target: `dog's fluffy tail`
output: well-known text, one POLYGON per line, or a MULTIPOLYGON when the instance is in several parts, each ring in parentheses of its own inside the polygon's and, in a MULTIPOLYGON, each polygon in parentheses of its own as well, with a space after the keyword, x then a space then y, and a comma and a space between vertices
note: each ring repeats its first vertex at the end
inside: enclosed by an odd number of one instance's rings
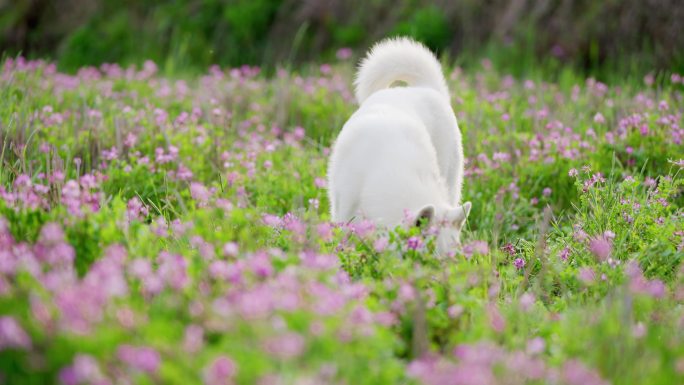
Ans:
POLYGON ((364 100, 377 91, 388 87, 397 81, 406 82, 408 86, 425 87, 434 89, 449 99, 449 91, 439 62, 429 49, 417 42, 408 38, 390 38, 377 43, 369 52, 360 64, 355 81, 355 96, 360 105, 364 100))

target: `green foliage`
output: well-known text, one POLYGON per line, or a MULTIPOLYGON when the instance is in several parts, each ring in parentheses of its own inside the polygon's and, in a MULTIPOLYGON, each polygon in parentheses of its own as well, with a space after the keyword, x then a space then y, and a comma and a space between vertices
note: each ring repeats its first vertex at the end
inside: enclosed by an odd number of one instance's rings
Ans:
POLYGON ((519 76, 529 75, 532 70, 544 69, 545 76, 555 79, 569 64, 604 81, 619 84, 626 80, 637 81, 650 71, 658 77, 684 72, 684 40, 680 31, 681 3, 676 1, 644 2, 637 0, 599 2, 583 0, 568 6, 558 3, 490 1, 435 2, 408 0, 333 0, 321 2, 270 0, 178 0, 174 1, 88 0, 34 0, 0 3, 0 52, 11 57, 21 54, 30 58, 47 57, 58 59, 60 68, 72 72, 85 65, 98 65, 103 63, 140 64, 148 59, 155 61, 168 73, 199 73, 214 64, 237 66, 245 64, 257 64, 270 71, 279 65, 299 64, 320 58, 332 58, 340 47, 352 47, 360 52, 382 37, 400 34, 417 38, 434 50, 456 59, 458 63, 475 70, 482 58, 487 58, 495 66, 519 76))
POLYGON ((447 48, 452 38, 453 34, 445 14, 438 8, 434 6, 428 6, 428 7, 417 9, 409 19, 397 25, 394 30, 393 34, 401 36, 409 36, 423 43, 434 51, 439 52, 447 48))
POLYGON ((103 62, 138 63, 145 59, 151 59, 159 63, 169 62, 168 66, 183 68, 190 66, 201 66, 205 68, 218 61, 225 63, 257 63, 261 60, 271 24, 280 3, 276 0, 234 1, 226 8, 222 1, 210 0, 199 3, 187 2, 154 2, 134 3, 117 0, 111 0, 104 3, 88 22, 67 37, 61 49, 60 65, 68 69, 74 69, 85 64, 98 64, 103 62))

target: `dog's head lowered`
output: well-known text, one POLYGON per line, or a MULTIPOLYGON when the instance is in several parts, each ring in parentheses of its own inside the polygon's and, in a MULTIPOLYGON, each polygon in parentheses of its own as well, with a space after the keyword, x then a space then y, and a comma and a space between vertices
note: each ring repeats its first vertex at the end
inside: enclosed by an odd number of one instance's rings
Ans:
POLYGON ((453 255, 460 247, 460 233, 471 210, 471 203, 467 202, 462 205, 454 207, 447 207, 441 208, 431 205, 427 205, 417 211, 416 218, 416 225, 437 226, 437 235, 436 240, 438 253, 442 255, 453 255))

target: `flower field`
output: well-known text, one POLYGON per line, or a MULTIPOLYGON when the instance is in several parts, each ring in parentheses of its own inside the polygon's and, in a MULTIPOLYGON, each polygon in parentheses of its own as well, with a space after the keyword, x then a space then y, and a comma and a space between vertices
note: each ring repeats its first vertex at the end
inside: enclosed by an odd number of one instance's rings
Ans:
POLYGON ((371 223, 330 224, 325 173, 330 147, 341 126, 356 108, 351 86, 354 67, 344 51, 337 62, 295 71, 281 69, 268 76, 255 67, 211 68, 203 76, 165 76, 149 61, 141 68, 122 68, 115 64, 83 68, 73 75, 58 72, 54 64, 17 58, 0 63, 0 384, 269 384, 418 384, 433 385, 546 384, 575 385, 684 384, 684 82, 681 76, 656 74, 610 86, 563 70, 553 82, 513 78, 491 68, 486 61, 476 70, 448 69, 447 76, 467 158, 463 195, 474 205, 462 236, 462 247, 453 257, 439 258, 434 253, 433 229, 375 229, 371 223))

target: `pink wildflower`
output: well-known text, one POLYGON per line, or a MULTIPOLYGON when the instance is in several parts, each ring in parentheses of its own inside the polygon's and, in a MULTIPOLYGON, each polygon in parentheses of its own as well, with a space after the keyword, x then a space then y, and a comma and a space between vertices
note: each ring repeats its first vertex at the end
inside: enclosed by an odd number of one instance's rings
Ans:
POLYGON ((527 342, 526 352, 531 355, 537 355, 543 353, 545 349, 546 345, 544 339, 540 337, 535 337, 527 342))
POLYGON ((29 336, 16 320, 16 319, 10 316, 0 317, 0 351, 8 349, 17 349, 28 350, 31 346, 31 340, 29 336))
POLYGON ((570 254, 570 248, 566 246, 566 247, 562 249, 559 255, 560 259, 565 262, 566 261, 567 261, 570 254))
POLYGON ((383 236, 375 240, 373 246, 375 251, 377 252, 381 252, 385 250, 388 245, 389 241, 389 239, 388 238, 383 236))
POLYGON ((595 237, 589 240, 589 251, 597 257, 599 261, 606 261, 611 253, 611 244, 609 240, 605 237, 595 237))
POLYGON ((407 245, 409 249, 414 250, 415 250, 421 247, 422 246, 422 242, 421 238, 414 236, 412 237, 410 237, 407 241, 407 245))
POLYGON ((578 275, 578 279, 585 284, 588 285, 592 284, 595 280, 595 273, 591 268, 587 267, 584 267, 579 270, 578 275))
POLYGON ((521 310, 525 311, 529 311, 534 304, 536 300, 533 294, 529 293, 530 292, 525 292, 519 299, 519 303, 521 310))
POLYGON ((274 356, 281 359, 288 359, 297 357, 304 351, 306 343, 304 338, 299 334, 292 332, 288 332, 267 341, 266 344, 265 349, 274 356))
POLYGON ((229 385, 234 383, 233 379, 237 371, 237 367, 233 360, 226 356, 219 356, 207 367, 203 371, 204 385, 229 385))
POLYGON ((151 374, 155 374, 159 367, 161 360, 158 352, 151 348, 147 347, 137 347, 129 345, 121 345, 117 351, 117 355, 120 360, 128 365, 132 368, 151 374))
POLYGON ((349 59, 352 55, 352 49, 347 47, 344 47, 339 49, 336 53, 336 55, 337 59, 341 60, 345 60, 349 59))
POLYGON ((235 257, 237 256, 239 251, 239 247, 237 243, 235 242, 228 242, 224 244, 223 249, 223 254, 224 256, 235 257))
POLYGON ((487 305, 487 313, 489 320, 490 326, 495 332, 500 333, 504 331, 506 324, 505 320, 501 314, 497 306, 493 304, 487 305))
POLYGON ((318 235, 323 241, 328 242, 332 239, 332 230, 333 226, 331 224, 327 223, 322 223, 317 226, 317 233, 318 235))
POLYGON ((512 256, 516 254, 516 250, 514 245, 510 243, 507 243, 506 245, 502 247, 502 250, 512 256))
POLYGON ((200 206, 206 205, 208 202, 211 195, 210 191, 206 187, 200 183, 192 182, 190 185, 190 191, 192 198, 198 202, 200 206))
POLYGON ((577 360, 570 360, 563 365, 562 372, 562 376, 565 382, 569 385, 608 385, 609 383, 603 380, 599 374, 585 366, 583 363, 577 360))
POLYGON ((525 260, 522 258, 516 258, 513 263, 516 269, 520 270, 524 268, 526 264, 525 260))
POLYGON ((594 122, 598 124, 602 124, 605 123, 605 119, 603 115, 599 112, 595 114, 594 118, 594 122))

